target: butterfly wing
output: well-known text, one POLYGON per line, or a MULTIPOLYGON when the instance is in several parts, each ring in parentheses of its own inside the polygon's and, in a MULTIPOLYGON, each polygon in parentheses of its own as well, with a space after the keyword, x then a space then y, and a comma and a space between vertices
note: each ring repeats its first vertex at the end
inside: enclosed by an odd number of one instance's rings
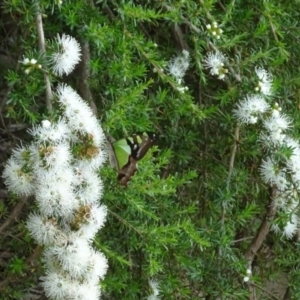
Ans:
POLYGON ((118 169, 121 169, 129 162, 132 151, 130 146, 127 141, 128 140, 124 138, 113 143, 113 147, 114 151, 117 161, 118 165, 118 169))
POLYGON ((117 179, 122 185, 127 186, 128 182, 137 170, 137 161, 142 159, 146 155, 147 151, 151 148, 157 139, 157 135, 153 133, 147 133, 145 132, 141 134, 134 134, 130 137, 124 138, 113 143, 113 148, 115 156, 117 161, 118 167, 118 175, 117 179))
POLYGON ((122 169, 118 170, 118 174, 117 179, 120 183, 121 184, 127 187, 127 184, 128 182, 137 170, 137 163, 135 159, 131 157, 130 156, 129 161, 122 169))
POLYGON ((130 137, 127 138, 127 141, 132 151, 131 156, 138 161, 142 159, 153 145, 157 139, 157 135, 155 133, 147 132, 149 133, 145 132, 141 134, 135 134, 130 137))

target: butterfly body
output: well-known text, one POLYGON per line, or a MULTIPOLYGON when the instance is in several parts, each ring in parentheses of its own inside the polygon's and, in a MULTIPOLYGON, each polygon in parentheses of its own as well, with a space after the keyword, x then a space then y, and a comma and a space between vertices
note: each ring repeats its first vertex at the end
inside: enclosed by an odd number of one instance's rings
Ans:
POLYGON ((121 139, 113 143, 113 149, 117 163, 118 175, 117 179, 122 185, 127 186, 128 182, 137 170, 137 161, 141 160, 146 154, 156 141, 157 137, 156 133, 147 133, 145 132, 141 134, 134 134, 126 138, 121 139))

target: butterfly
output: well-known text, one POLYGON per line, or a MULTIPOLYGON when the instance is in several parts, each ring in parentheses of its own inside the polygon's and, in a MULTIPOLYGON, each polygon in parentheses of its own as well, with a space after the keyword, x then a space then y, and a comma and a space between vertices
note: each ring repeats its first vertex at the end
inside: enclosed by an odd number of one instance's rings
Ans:
POLYGON ((127 186, 128 182, 137 170, 137 161, 141 160, 145 156, 149 149, 153 146, 157 139, 158 135, 154 133, 150 132, 146 132, 139 134, 134 134, 126 138, 123 138, 112 143, 113 152, 115 157, 118 172, 117 179, 122 185, 127 186))

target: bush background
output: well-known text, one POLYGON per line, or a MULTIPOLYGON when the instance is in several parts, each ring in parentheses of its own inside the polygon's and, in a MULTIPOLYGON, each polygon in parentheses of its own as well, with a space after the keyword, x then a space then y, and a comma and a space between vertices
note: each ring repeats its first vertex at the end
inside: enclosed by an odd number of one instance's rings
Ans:
MULTIPOLYGON (((53 89, 59 82, 66 82, 78 91, 92 106, 105 132, 116 139, 138 132, 153 131, 161 135, 158 144, 139 164, 139 169, 126 190, 117 183, 115 171, 108 164, 100 170, 106 188, 102 202, 110 209, 106 226, 98 234, 95 244, 109 259, 109 272, 102 283, 103 299, 144 300, 152 292, 148 282, 152 278, 160 283, 160 299, 300 299, 298 235, 291 241, 267 231, 257 250, 252 250, 263 225, 271 221, 268 205, 272 196, 272 190, 263 184, 259 175, 259 165, 265 154, 258 143, 259 127, 243 127, 238 131, 232 110, 240 99, 253 90, 257 80, 254 72, 255 66, 262 66, 274 75, 274 93, 272 97, 294 121, 293 137, 298 138, 300 80, 299 71, 300 1, 191 1, 86 1, 80 0, 64 1, 60 7, 55 1, 40 1, 48 54, 54 49, 53 38, 64 33, 75 37, 82 45, 83 61, 72 74, 62 79, 51 77, 53 89), (183 81, 190 90, 184 94, 177 92, 175 80, 166 73, 167 62, 174 56, 180 54, 183 49, 189 50, 192 63, 183 81), (223 82, 212 76, 203 67, 203 56, 217 48, 228 56, 229 74, 223 82), (206 32, 206 25, 217 21, 224 32, 219 40, 215 40, 206 32), (250 257, 253 274, 250 284, 243 281, 250 257)), ((23 65, 19 63, 24 57, 35 58, 43 65, 46 61, 39 51, 35 19, 37 7, 34 1, 15 0, 1 2, 0 53, 1 171, 14 146, 29 140, 25 129, 46 118, 51 118, 46 110, 44 79, 40 69, 25 75, 23 65)), ((2 182, 0 192, 0 299, 22 299, 27 289, 36 284, 38 278, 43 272, 39 259, 41 249, 33 243, 24 225, 28 213, 35 208, 34 199, 19 199, 9 194, 2 182)), ((287 216, 275 216, 285 222, 287 216)))

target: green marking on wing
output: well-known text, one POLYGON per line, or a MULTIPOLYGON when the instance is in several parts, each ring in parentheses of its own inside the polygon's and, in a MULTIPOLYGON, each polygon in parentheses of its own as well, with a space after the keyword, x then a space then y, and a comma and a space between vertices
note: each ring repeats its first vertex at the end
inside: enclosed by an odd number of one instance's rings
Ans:
POLYGON ((116 141, 113 145, 114 150, 116 158, 117 158, 118 164, 119 169, 122 169, 127 163, 131 154, 131 149, 126 140, 127 139, 123 139, 116 141))

